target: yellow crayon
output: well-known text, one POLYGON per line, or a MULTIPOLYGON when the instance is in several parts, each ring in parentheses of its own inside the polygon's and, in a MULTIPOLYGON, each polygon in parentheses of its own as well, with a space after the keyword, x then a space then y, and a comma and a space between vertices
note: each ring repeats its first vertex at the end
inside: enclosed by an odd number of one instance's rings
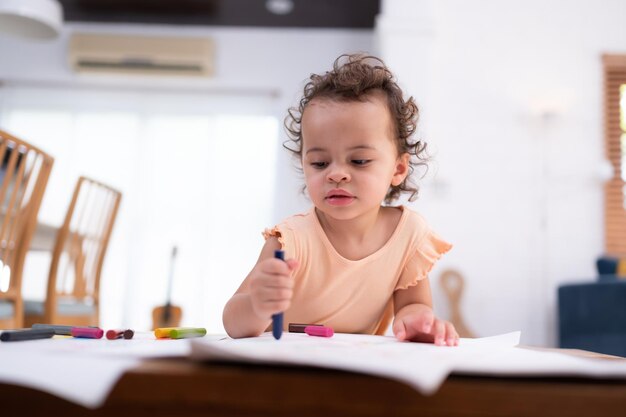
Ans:
POLYGON ((184 327, 169 327, 167 328, 158 328, 154 330, 155 337, 160 338, 170 338, 177 339, 195 337, 201 337, 206 335, 206 328, 184 327))

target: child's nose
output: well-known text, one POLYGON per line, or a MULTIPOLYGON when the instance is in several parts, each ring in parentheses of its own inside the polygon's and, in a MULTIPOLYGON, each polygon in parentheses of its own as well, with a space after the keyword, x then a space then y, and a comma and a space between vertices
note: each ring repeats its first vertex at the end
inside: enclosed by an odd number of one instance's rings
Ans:
POLYGON ((327 177, 330 182, 338 183, 343 182, 349 182, 350 180, 350 176, 348 172, 340 167, 336 167, 330 171, 327 177))

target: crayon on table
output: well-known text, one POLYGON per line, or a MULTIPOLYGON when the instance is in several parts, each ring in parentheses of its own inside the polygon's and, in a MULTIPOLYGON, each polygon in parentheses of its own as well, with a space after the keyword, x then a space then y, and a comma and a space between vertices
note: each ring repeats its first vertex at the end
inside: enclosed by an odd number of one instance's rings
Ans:
POLYGON ((102 329, 93 327, 73 327, 71 330, 71 336, 78 338, 83 338, 98 339, 102 338, 104 332, 102 329))
MULTIPOLYGON (((277 340, 281 339, 283 328, 283 320, 284 316, 282 312, 272 315, 272 331, 273 337, 277 340)), ((280 250, 275 250, 274 255, 276 259, 284 260, 284 251, 280 250)))
POLYGON ((166 328, 158 328, 154 330, 155 337, 160 338, 174 338, 176 339, 194 337, 200 337, 206 334, 206 328, 180 327, 168 327, 166 328))
POLYGON ((0 335, 0 340, 4 342, 19 341, 33 340, 50 338, 54 335, 54 331, 50 329, 24 329, 20 330, 7 330, 3 331, 0 335))
POLYGON ((94 326, 80 326, 62 325, 44 324, 36 323, 31 326, 32 329, 48 329, 53 330, 55 335, 62 335, 71 336, 71 329, 76 327, 77 328, 98 328, 94 326))
POLYGON ((324 326, 321 324, 309 324, 293 323, 289 323, 288 327, 288 331, 291 333, 303 333, 305 332, 305 328, 309 326, 324 326))
POLYGON ((170 332, 175 329, 177 329, 174 327, 167 327, 163 328, 157 328, 154 330, 154 334, 156 338, 170 338, 170 332))
POLYGON ((110 340, 121 339, 132 339, 134 335, 134 331, 130 329, 121 330, 111 329, 113 330, 108 330, 106 333, 106 338, 110 340))
POLYGON ((201 337, 205 336, 207 332, 205 328, 177 328, 170 331, 170 337, 173 339, 177 339, 197 337, 201 337))
POLYGON ((334 335, 334 331, 331 327, 321 326, 309 326, 305 327, 304 332, 308 335, 312 336, 325 337, 331 337, 334 335))

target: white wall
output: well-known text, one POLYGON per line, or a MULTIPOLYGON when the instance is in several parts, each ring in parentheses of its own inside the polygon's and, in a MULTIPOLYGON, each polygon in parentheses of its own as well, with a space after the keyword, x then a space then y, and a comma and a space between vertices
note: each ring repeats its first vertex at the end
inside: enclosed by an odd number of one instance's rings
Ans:
MULTIPOLYGON (((522 329, 522 343, 550 345, 556 343, 556 290, 559 283, 594 279, 594 259, 603 252, 602 183, 603 146, 601 53, 626 53, 626 3, 622 0, 529 0, 524 2, 495 0, 386 0, 377 25, 382 54, 423 109, 421 134, 437 157, 436 161, 425 181, 422 195, 414 206, 426 215, 436 229, 456 246, 441 262, 433 277, 446 266, 460 269, 467 281, 462 308, 468 325, 479 335, 522 329)), ((446 306, 440 290, 436 295, 440 306, 446 306)))

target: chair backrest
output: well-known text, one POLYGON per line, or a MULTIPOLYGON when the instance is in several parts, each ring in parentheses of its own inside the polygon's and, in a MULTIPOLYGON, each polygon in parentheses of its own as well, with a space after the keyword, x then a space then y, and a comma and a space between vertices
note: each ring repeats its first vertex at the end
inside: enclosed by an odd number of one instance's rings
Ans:
POLYGON ((54 160, 50 155, 22 140, 0 130, 0 302, 6 314, 0 316, 0 328, 22 328, 23 318, 23 302, 21 292, 22 276, 24 261, 37 225, 37 216, 53 164, 54 160))
POLYGON ((447 269, 441 272, 440 280, 440 285, 444 292, 448 300, 450 315, 450 321, 454 326, 460 337, 467 338, 473 338, 476 336, 468 327, 465 322, 460 306, 465 284, 465 280, 463 276, 458 270, 452 269, 447 269))
POLYGON ((52 257, 48 281, 47 294, 44 309, 44 322, 53 324, 70 322, 59 311, 59 304, 65 300, 69 304, 86 304, 92 307, 86 317, 81 318, 79 314, 72 314, 71 324, 99 325, 99 293, 101 272, 106 252, 121 200, 121 192, 107 185, 86 177, 79 177, 63 224, 58 232, 52 257))

